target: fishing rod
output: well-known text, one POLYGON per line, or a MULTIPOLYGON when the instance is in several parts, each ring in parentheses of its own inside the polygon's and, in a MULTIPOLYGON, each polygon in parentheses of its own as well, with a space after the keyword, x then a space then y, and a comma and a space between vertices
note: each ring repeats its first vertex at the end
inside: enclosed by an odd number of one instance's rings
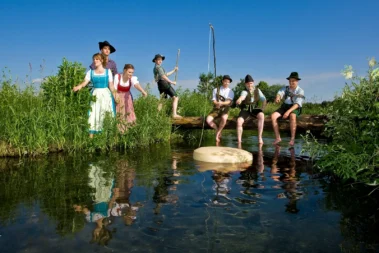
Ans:
POLYGON ((209 25, 211 30, 212 36, 213 48, 214 64, 214 76, 216 79, 217 74, 216 76, 216 58, 215 43, 215 33, 213 25, 210 23, 209 25))
MULTIPOLYGON (((209 34, 209 39, 208 58, 208 75, 210 72, 210 64, 211 46, 211 40, 212 42, 213 54, 214 72, 214 80, 216 80, 216 59, 215 40, 215 33, 213 25, 210 22, 209 25, 209 29, 210 27, 209 34)), ((200 147, 202 142, 205 124, 205 114, 206 106, 204 106, 203 121, 202 131, 201 134, 199 143, 199 147, 200 147)), ((206 84, 206 91, 208 91, 208 87, 209 81, 207 77, 206 84)))
MULTIPOLYGON (((180 49, 178 49, 176 61, 176 67, 178 67, 178 63, 180 54, 180 49)), ((178 70, 176 70, 175 77, 174 81, 176 82, 177 80, 178 70)))

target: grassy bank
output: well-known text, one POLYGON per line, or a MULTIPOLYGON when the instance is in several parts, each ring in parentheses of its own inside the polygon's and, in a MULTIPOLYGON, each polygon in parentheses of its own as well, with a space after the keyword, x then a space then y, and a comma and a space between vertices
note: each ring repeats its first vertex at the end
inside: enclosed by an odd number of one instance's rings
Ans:
POLYGON ((165 113, 165 105, 161 112, 157 111, 159 100, 153 96, 135 100, 135 111, 138 116, 136 126, 132 127, 124 134, 120 134, 117 129, 117 121, 109 118, 105 123, 103 131, 92 139, 88 139, 88 125, 87 121, 90 100, 95 98, 91 97, 89 88, 84 89, 77 93, 72 92, 72 88, 84 79, 85 69, 80 63, 72 63, 64 59, 56 76, 47 77, 41 85, 41 90, 37 91, 33 86, 26 85, 26 89, 22 89, 5 75, 1 81, 0 100, 1 100, 0 111, 2 118, 0 122, 0 156, 16 156, 45 154, 52 151, 81 152, 105 151, 116 148, 124 148, 145 145, 155 142, 169 141, 171 133, 171 124, 170 119, 165 113))
MULTIPOLYGON (((171 115, 171 99, 163 100, 163 110, 158 111, 159 99, 152 95, 145 98, 137 98, 134 102, 135 111, 137 116, 136 126, 131 126, 125 134, 119 133, 116 120, 109 117, 105 122, 102 133, 95 135, 94 139, 88 138, 88 113, 90 101, 96 99, 90 95, 90 88, 85 88, 77 93, 72 92, 72 88, 84 79, 85 69, 80 63, 72 62, 63 59, 56 75, 45 78, 38 90, 33 86, 26 84, 26 88, 20 89, 19 85, 6 75, 2 76, 0 91, 0 114, 3 118, 0 122, 0 156, 22 156, 27 155, 32 156, 60 151, 71 152, 81 152, 108 151, 112 149, 124 149, 139 146, 144 146, 158 142, 167 142, 171 140, 186 139, 199 139, 198 135, 189 133, 185 131, 172 131, 170 115, 171 115)), ((184 116, 205 116, 212 110, 212 103, 206 95, 196 92, 178 89, 179 99, 179 113, 184 116)), ((305 103, 303 112, 307 114, 320 114, 320 105, 309 106, 305 103)), ((266 117, 280 106, 269 103, 265 111, 266 117)), ((234 117, 238 115, 240 109, 236 108, 231 110, 230 117, 234 117)))

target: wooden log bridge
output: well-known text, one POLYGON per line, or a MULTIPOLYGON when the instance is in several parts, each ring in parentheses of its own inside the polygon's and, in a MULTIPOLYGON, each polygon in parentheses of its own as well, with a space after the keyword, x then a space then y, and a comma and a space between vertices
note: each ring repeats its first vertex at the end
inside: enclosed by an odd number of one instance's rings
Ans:
MULTIPOLYGON (((327 117, 323 115, 302 115, 297 118, 297 133, 304 133, 308 130, 315 134, 320 134, 324 131, 324 126, 327 120, 327 117)), ((203 117, 184 117, 180 119, 173 119, 172 124, 173 126, 178 128, 193 129, 201 129, 203 126, 203 121, 205 129, 210 129, 209 125, 206 122, 205 123, 203 117)), ((257 119, 250 119, 245 121, 243 126, 245 130, 257 130, 257 119)), ((289 120, 279 119, 278 121, 279 129, 283 131, 290 131, 290 125, 289 120)), ((229 118, 224 129, 236 129, 237 121, 237 117, 229 118)), ((272 125, 272 121, 270 116, 266 116, 264 124, 264 130, 273 130, 272 125)))

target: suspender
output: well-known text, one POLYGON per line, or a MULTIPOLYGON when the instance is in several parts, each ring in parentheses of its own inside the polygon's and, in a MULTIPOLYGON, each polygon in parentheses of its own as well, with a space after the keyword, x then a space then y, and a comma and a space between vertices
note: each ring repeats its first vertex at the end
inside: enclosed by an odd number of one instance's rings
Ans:
POLYGON ((286 86, 285 95, 284 93, 284 97, 285 101, 289 96, 293 105, 294 104, 293 97, 297 97, 305 99, 305 96, 304 96, 300 94, 294 94, 290 92, 289 86, 286 86))

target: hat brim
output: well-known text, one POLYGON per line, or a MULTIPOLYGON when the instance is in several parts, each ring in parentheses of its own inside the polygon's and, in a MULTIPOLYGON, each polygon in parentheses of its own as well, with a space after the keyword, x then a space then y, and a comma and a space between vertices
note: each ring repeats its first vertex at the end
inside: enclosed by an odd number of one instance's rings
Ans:
POLYGON ((295 77, 288 77, 285 79, 290 80, 292 78, 296 79, 297 80, 301 80, 301 78, 295 77))
POLYGON ((109 46, 110 50, 110 52, 111 54, 115 52, 117 50, 110 44, 108 44, 101 42, 99 44, 99 48, 101 51, 104 46, 109 46))
POLYGON ((163 57, 153 57, 155 58, 151 61, 154 62, 156 62, 154 61, 158 58, 162 58, 162 61, 165 60, 165 56, 161 56, 163 57))
POLYGON ((230 81, 230 82, 234 81, 230 78, 223 78, 222 81, 226 79, 230 81))

